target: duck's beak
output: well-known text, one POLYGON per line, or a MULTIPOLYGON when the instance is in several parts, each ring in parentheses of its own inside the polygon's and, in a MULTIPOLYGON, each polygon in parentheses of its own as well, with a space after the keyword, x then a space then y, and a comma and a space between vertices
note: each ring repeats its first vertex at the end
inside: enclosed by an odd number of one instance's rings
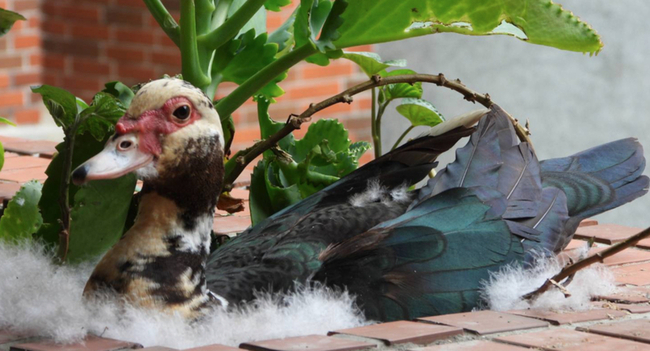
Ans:
POLYGON ((75 185, 79 185, 83 184, 90 180, 105 179, 114 179, 145 166, 154 160, 154 156, 150 153, 144 152, 138 147, 138 135, 134 133, 130 133, 121 135, 117 134, 110 139, 102 151, 75 169, 72 174, 72 179, 75 185))

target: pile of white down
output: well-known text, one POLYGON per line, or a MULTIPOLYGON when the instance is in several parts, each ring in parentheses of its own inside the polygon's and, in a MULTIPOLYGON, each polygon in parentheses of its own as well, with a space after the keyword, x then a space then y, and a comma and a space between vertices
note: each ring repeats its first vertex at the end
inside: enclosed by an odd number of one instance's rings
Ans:
POLYGON ((311 334, 324 334, 331 330, 359 326, 366 323, 356 306, 352 297, 344 292, 334 292, 324 288, 303 291, 285 296, 264 296, 245 308, 230 312, 215 310, 206 320, 190 325, 180 318, 126 306, 114 302, 86 303, 81 298, 84 285, 94 265, 88 264, 77 267, 52 265, 52 253, 37 245, 7 246, 0 244, 0 330, 9 327, 13 330, 51 337, 60 342, 72 342, 80 339, 89 333, 106 337, 136 342, 148 346, 158 345, 176 348, 187 348, 216 343, 235 346, 242 342, 311 334))

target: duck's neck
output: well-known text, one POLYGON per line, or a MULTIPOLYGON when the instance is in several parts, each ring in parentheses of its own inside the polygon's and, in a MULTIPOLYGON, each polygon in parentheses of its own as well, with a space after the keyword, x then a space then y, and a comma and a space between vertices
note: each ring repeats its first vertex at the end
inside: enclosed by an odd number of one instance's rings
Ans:
POLYGON ((205 155, 197 160, 182 156, 179 167, 172 167, 175 171, 161 174, 152 181, 145 181, 136 222, 124 236, 104 257, 95 269, 86 287, 85 294, 107 286, 139 304, 169 311, 177 311, 192 318, 208 301, 205 279, 205 267, 210 248, 213 217, 223 175, 223 163, 221 153, 217 151, 206 159, 205 155))

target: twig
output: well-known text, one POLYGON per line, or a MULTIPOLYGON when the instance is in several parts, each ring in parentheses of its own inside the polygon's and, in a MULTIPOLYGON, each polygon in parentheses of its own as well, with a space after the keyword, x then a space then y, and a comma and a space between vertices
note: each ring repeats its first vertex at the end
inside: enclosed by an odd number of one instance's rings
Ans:
MULTIPOLYGON (((489 94, 480 94, 467 87, 458 80, 447 80, 443 74, 434 75, 424 74, 412 74, 408 75, 399 75, 384 77, 376 75, 366 82, 361 83, 316 104, 312 104, 298 116, 290 118, 282 129, 268 138, 257 143, 237 155, 242 159, 228 162, 237 162, 229 169, 233 170, 227 173, 224 182, 226 191, 241 173, 246 165, 294 130, 299 129, 302 123, 309 122, 313 114, 338 103, 351 103, 353 96, 370 89, 391 84, 425 82, 448 88, 462 94, 465 100, 475 103, 479 103, 489 109, 493 104, 489 94)), ((518 131, 517 135, 524 141, 530 142, 527 136, 528 131, 511 117, 510 117, 518 131)))
POLYGON ((602 251, 590 256, 564 268, 557 274, 553 277, 547 280, 544 284, 534 291, 523 295, 522 298, 528 300, 533 300, 553 286, 553 281, 558 282, 574 274, 580 270, 589 266, 597 262, 603 262, 604 259, 613 255, 635 244, 639 241, 650 236, 650 227, 634 235, 625 240, 602 251))
POLYGON ((565 297, 566 298, 570 297, 571 295, 569 291, 561 284, 557 283, 555 280, 551 279, 549 281, 550 283, 561 291, 565 297))

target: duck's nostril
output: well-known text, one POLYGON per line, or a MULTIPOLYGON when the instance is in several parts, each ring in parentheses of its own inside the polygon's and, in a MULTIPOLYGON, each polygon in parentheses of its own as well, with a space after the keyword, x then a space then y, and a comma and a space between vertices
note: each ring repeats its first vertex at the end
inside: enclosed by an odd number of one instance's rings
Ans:
POLYGON ((83 165, 75 170, 72 175, 72 180, 75 185, 80 185, 84 183, 86 179, 86 177, 88 173, 88 167, 87 165, 83 165))

